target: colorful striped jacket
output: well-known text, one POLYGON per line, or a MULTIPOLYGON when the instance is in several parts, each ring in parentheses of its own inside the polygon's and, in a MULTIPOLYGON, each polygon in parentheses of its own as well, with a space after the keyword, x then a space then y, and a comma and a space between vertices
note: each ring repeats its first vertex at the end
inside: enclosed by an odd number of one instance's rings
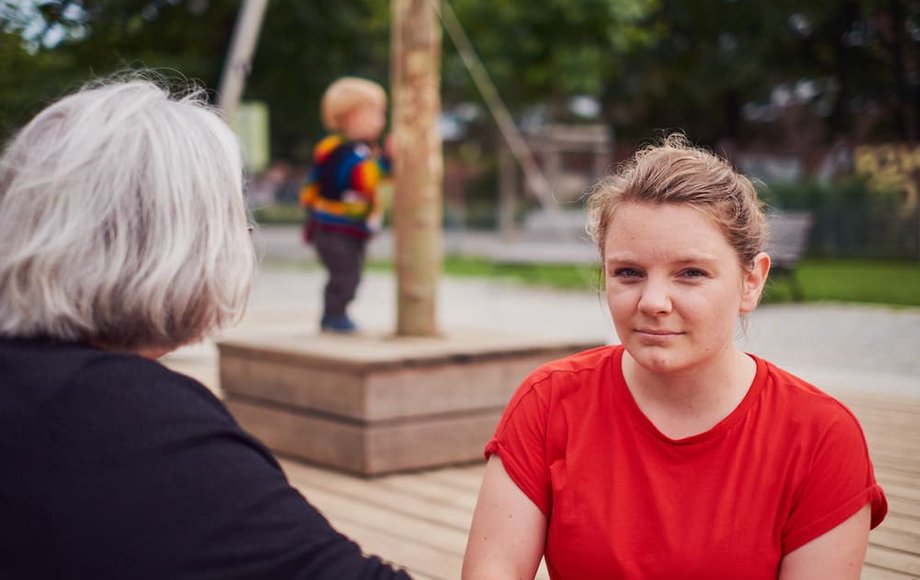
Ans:
POLYGON ((307 219, 305 239, 309 241, 316 229, 341 231, 362 238, 368 238, 371 234, 367 219, 378 209, 377 190, 383 175, 388 172, 389 164, 367 142, 347 141, 340 135, 331 135, 321 140, 314 150, 313 165, 300 194, 301 206, 306 209, 307 219))

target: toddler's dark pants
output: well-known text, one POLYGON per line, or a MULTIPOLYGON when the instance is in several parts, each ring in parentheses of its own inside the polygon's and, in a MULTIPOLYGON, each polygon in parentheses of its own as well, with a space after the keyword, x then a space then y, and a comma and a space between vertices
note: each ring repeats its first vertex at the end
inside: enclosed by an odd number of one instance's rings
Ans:
POLYGON ((312 242, 322 263, 328 272, 328 280, 324 289, 324 318, 344 315, 348 304, 354 299, 362 274, 365 259, 367 239, 362 239, 344 232, 324 230, 318 227, 313 233, 312 242))

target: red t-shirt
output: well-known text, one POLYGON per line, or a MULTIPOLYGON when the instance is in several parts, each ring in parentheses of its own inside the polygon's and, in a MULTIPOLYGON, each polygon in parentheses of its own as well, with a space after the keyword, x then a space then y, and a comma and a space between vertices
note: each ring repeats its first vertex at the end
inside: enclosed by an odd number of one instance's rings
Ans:
POLYGON ((776 579, 782 556, 842 523, 870 502, 874 528, 887 514, 887 501, 874 475, 862 429, 847 408, 815 387, 755 356, 757 372, 749 392, 735 410, 710 430, 676 441, 662 434, 637 407, 621 373, 622 346, 609 346, 589 350, 542 366, 527 378, 510 401, 485 454, 498 453, 509 476, 548 518, 545 556, 551 578, 584 580, 589 578, 776 579))

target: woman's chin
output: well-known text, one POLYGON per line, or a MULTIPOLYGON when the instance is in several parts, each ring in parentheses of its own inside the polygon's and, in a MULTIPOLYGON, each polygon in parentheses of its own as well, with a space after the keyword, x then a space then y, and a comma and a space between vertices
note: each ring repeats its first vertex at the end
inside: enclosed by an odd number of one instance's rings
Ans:
POLYGON ((637 349, 627 350, 636 363, 648 372, 659 374, 666 374, 679 371, 686 366, 684 362, 677 354, 669 351, 669 349, 641 347, 637 349))

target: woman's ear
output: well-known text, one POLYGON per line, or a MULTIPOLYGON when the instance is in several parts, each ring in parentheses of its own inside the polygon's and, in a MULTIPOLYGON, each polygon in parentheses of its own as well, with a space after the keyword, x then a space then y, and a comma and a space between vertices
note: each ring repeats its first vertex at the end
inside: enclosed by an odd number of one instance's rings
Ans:
POLYGON ((769 255, 764 252, 760 252, 754 258, 750 267, 743 272, 742 291, 740 310, 741 313, 748 313, 754 310, 760 299, 770 270, 771 262, 769 255))

